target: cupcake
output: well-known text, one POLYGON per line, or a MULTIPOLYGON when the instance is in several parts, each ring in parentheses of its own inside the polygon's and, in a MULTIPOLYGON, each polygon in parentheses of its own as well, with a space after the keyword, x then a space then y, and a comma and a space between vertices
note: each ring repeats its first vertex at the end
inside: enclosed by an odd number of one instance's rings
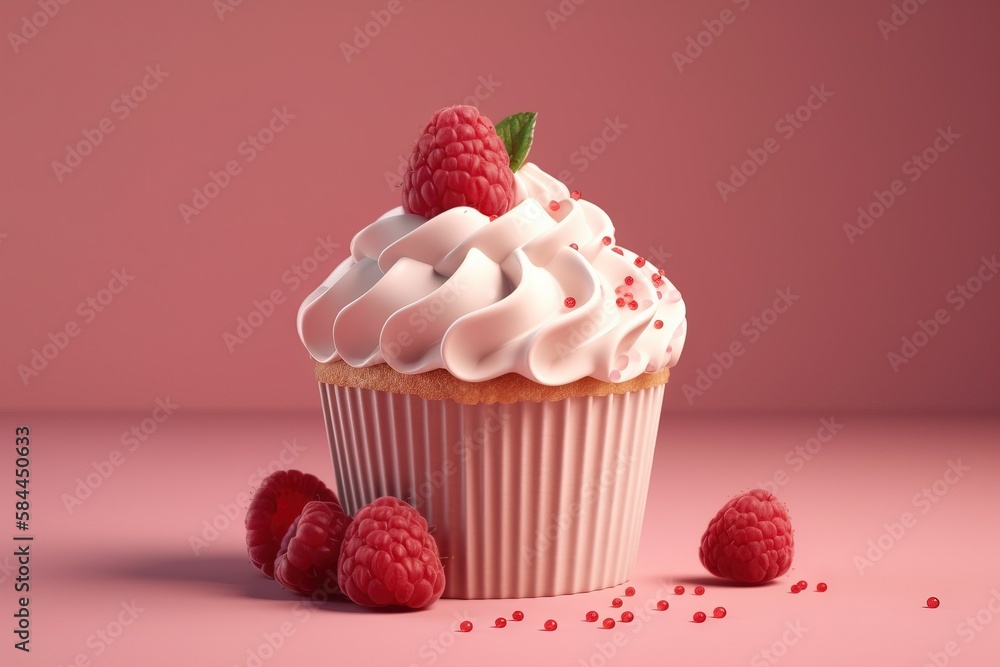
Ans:
POLYGON ((460 106, 438 110, 416 144, 403 185, 403 203, 354 235, 349 256, 301 304, 297 320, 300 337, 314 360, 340 500, 350 514, 382 495, 396 496, 415 506, 426 518, 441 551, 447 580, 445 598, 520 598, 583 592, 617 585, 629 579, 635 563, 665 382, 682 349, 686 333, 685 304, 662 270, 617 243, 609 215, 525 159, 534 133, 535 114, 515 114, 495 126, 474 107, 460 106))

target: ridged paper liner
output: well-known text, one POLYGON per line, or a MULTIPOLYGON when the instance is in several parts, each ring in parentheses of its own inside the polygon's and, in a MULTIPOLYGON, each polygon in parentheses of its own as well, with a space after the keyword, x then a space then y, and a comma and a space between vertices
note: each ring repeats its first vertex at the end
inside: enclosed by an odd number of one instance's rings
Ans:
POLYGON ((663 393, 663 385, 624 394, 570 397, 558 401, 463 405, 450 400, 427 400, 415 396, 321 383, 320 387, 340 500, 350 514, 382 495, 394 495, 417 507, 426 518, 441 551, 447 580, 445 598, 522 598, 584 592, 618 585, 631 577, 637 553, 663 393))

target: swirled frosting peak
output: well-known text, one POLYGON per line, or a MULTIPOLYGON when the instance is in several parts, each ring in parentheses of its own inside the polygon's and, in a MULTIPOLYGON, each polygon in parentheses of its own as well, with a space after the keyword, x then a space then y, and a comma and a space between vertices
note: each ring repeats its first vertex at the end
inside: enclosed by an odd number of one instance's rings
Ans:
POLYGON ((656 266, 615 243, 615 230, 605 211, 568 190, 564 184, 527 162, 515 174, 515 206, 494 220, 469 207, 451 208, 429 219, 405 213, 401 206, 389 211, 354 236, 350 255, 303 301, 298 313, 298 333, 311 356, 322 363, 340 359, 357 368, 385 362, 399 372, 410 374, 442 368, 464 381, 482 381, 515 372, 544 385, 562 385, 587 377, 618 383, 677 363, 686 335, 685 305, 679 293, 656 266))

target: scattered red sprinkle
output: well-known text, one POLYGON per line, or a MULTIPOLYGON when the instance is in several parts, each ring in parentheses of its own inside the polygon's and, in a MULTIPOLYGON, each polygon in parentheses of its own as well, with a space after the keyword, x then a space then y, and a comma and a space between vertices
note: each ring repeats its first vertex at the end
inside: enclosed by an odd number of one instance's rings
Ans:
POLYGON ((624 298, 620 297, 619 296, 616 300, 616 305, 619 307, 624 307, 626 303, 624 298))
POLYGON ((665 276, 665 269, 661 268, 658 269, 658 274, 661 276, 665 276))
POLYGON ((634 260, 634 264, 638 267, 642 267, 645 265, 646 261, 642 256, 638 257, 634 260))
POLYGON ((624 611, 621 616, 621 621, 626 623, 633 621, 634 617, 633 613, 629 611, 624 611))
POLYGON ((805 580, 799 580, 796 585, 801 589, 804 590, 809 586, 805 580))
POLYGON ((612 241, 611 237, 607 236, 604 236, 602 240, 603 245, 607 246, 611 245, 612 241))
POLYGON ((659 286, 661 284, 663 279, 658 273, 655 273, 651 275, 652 282, 653 282, 655 286, 659 286))
POLYGON ((616 247, 612 249, 613 251, 620 255, 623 255, 623 251, 620 248, 616 247))
POLYGON ((817 584, 816 590, 819 592, 826 592, 828 588, 827 584, 822 582, 821 582, 817 584))
POLYGON ((611 618, 605 618, 603 622, 603 627, 607 629, 610 629, 615 627, 615 620, 611 618))
POLYGON ((558 626, 556 621, 552 619, 547 619, 544 624, 545 631, 552 631, 556 630, 558 626))
POLYGON ((714 609, 713 614, 714 618, 724 618, 727 613, 726 608, 719 606, 714 609))
POLYGON ((579 200, 581 196, 581 192, 579 190, 575 190, 571 192, 571 198, 575 200, 579 200))
POLYGON ((519 611, 514 611, 512 614, 512 620, 517 621, 522 621, 524 617, 524 616, 523 612, 518 610, 519 611))
POLYGON ((630 292, 626 291, 623 295, 623 297, 627 300, 632 300, 634 295, 630 292))
POLYGON ((507 621, 506 619, 502 617, 498 617, 495 621, 495 627, 499 628, 503 628, 507 625, 507 621))
POLYGON ((699 611, 694 613, 693 617, 693 621, 697 623, 701 623, 705 621, 707 617, 704 612, 699 611))
POLYGON ((793 584, 791 587, 791 593, 797 594, 798 593, 802 590, 797 584, 793 584))
POLYGON ((665 600, 659 600, 657 603, 657 609, 661 611, 667 610, 669 607, 669 603, 665 600))
POLYGON ((471 632, 473 628, 473 624, 469 621, 463 621, 460 625, 460 631, 465 632, 471 632))
POLYGON ((575 250, 579 250, 579 248, 577 244, 576 243, 572 243, 568 246, 575 250))
POLYGON ((555 211, 559 210, 560 206, 559 202, 552 200, 549 204, 549 208, 553 211, 555 211))
POLYGON ((625 595, 628 596, 634 596, 636 592, 634 587, 629 586, 625 590, 625 595))
POLYGON ((657 291, 656 294, 658 299, 662 299, 662 293, 659 291, 657 291))
POLYGON ((489 216, 489 220, 492 221, 496 220, 498 216, 495 214, 489 216))
POLYGON ((620 598, 614 597, 611 603, 611 607, 619 608, 623 606, 623 602, 620 598))
POLYGON ((568 308, 574 308, 576 304, 576 301, 574 297, 566 297, 564 301, 564 305, 568 308))
POLYGON ((631 276, 626 276, 624 279, 624 283, 629 286, 633 285, 635 279, 631 276))
POLYGON ((599 617, 598 613, 595 611, 589 611, 586 615, 586 620, 589 622, 596 622, 599 617))
POLYGON ((679 585, 674 588, 674 593, 678 595, 683 595, 685 591, 685 590, 684 586, 679 585))
POLYGON ((636 301, 632 301, 628 303, 628 305, 629 309, 634 310, 638 309, 638 304, 636 301))
POLYGON ((661 329, 663 326, 663 322, 660 320, 655 320, 653 324, 654 328, 657 329, 661 329))
POLYGON ((940 600, 936 597, 929 597, 926 602, 926 606, 930 608, 938 608, 940 604, 940 600))
POLYGON ((704 586, 699 585, 694 588, 694 595, 702 595, 706 592, 704 586))

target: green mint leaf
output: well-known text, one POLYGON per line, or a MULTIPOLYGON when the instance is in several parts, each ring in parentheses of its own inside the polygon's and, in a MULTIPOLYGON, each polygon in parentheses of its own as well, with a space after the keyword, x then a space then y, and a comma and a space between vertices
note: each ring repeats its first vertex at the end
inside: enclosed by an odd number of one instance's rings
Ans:
POLYGON ((525 161, 531 146, 537 116, 537 112, 522 112, 506 117, 495 126, 498 134, 504 143, 509 157, 509 166, 512 172, 516 172, 521 167, 525 161))

